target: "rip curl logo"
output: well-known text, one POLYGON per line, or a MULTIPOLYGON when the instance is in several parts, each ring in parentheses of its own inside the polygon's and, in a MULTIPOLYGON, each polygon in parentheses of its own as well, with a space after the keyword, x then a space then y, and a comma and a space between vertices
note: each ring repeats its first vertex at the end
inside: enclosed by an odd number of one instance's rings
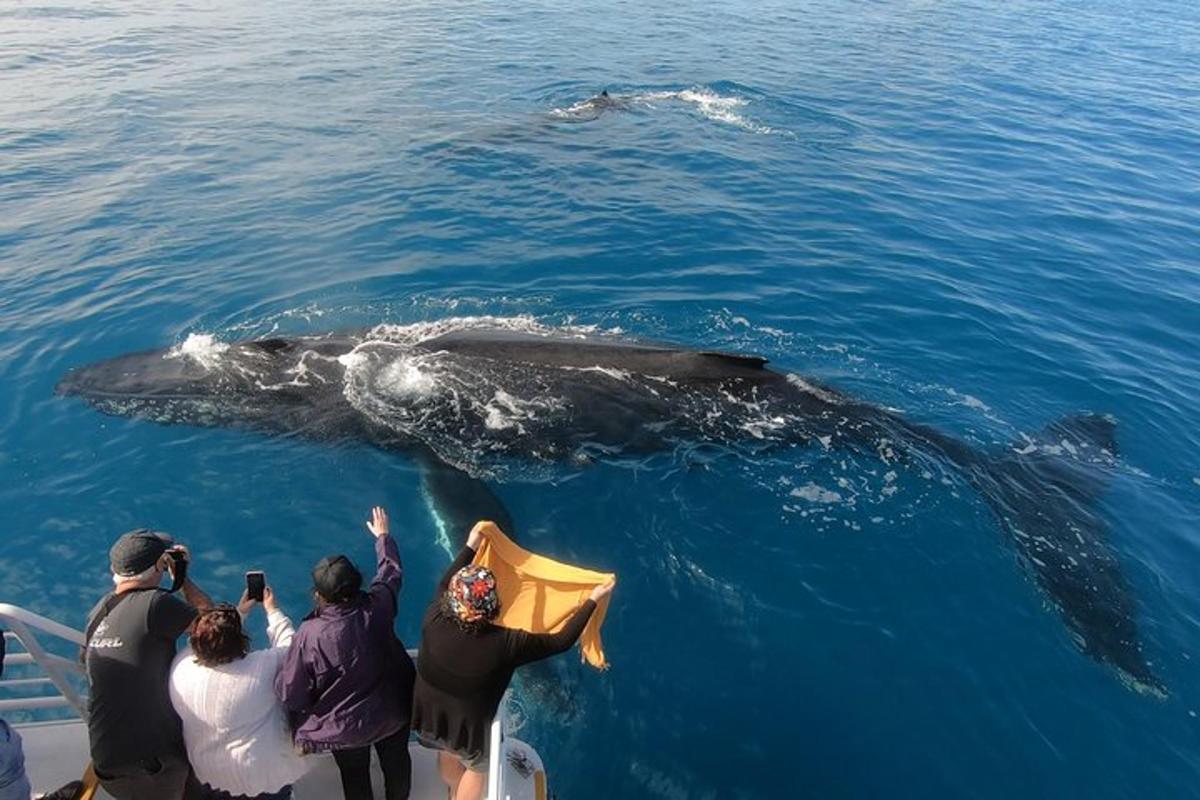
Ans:
POLYGON ((113 649, 123 647, 123 640, 118 637, 113 637, 109 638, 93 638, 89 645, 90 649, 113 649))

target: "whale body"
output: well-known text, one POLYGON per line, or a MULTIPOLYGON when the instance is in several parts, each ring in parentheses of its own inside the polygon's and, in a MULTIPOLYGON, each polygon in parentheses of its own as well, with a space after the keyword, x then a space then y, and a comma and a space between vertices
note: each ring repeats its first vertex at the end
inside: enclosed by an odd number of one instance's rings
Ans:
POLYGON ((1113 420, 1085 413, 1054 422, 1021 448, 980 449, 888 410, 808 379, 770 369, 761 357, 550 329, 533 331, 474 326, 415 335, 410 328, 379 327, 370 330, 222 343, 194 336, 181 346, 124 355, 70 371, 58 382, 57 393, 80 397, 102 412, 172 424, 243 427, 269 434, 325 441, 358 441, 410 454, 421 467, 423 484, 448 530, 464 533, 477 518, 490 517, 512 531, 507 510, 483 480, 495 465, 535 461, 581 463, 623 453, 654 452, 685 442, 746 443, 758 448, 813 443, 871 453, 899 462, 928 457, 957 469, 993 511, 1006 537, 1087 656, 1112 667, 1133 687, 1162 697, 1166 690, 1143 657, 1130 588, 1110 547, 1096 500, 1107 488, 1117 450, 1113 420))

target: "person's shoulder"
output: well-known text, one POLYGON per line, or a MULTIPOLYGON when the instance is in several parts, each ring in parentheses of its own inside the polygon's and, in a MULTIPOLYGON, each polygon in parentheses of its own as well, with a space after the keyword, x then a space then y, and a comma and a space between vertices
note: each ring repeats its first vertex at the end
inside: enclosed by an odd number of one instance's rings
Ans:
POLYGON ((159 605, 164 603, 168 603, 186 605, 177 595, 163 588, 156 587, 148 590, 134 590, 132 599, 139 599, 143 602, 150 605, 159 605))
POLYGON ((123 607, 130 608, 138 606, 148 606, 155 602, 159 594, 169 594, 163 589, 144 589, 134 588, 118 594, 106 595, 106 597, 121 598, 114 608, 114 611, 123 607))
POLYGON ((164 612, 178 614, 195 616, 197 611, 177 595, 159 587, 150 590, 137 592, 140 597, 135 598, 150 612, 156 614, 164 612))
POLYGON ((169 683, 173 690, 177 690, 189 685, 199 679, 205 668, 198 664, 190 647, 185 647, 173 659, 169 673, 169 683))
POLYGON ((324 619, 318 615, 310 615, 302 619, 299 624, 295 626, 295 630, 293 638, 293 644, 299 641, 319 637, 322 633, 328 629, 328 620, 324 619))
POLYGON ((168 595, 165 591, 155 589, 151 590, 133 590, 117 596, 121 598, 112 608, 108 615, 108 619, 119 619, 123 617, 142 616, 147 617, 157 609, 160 603, 159 595, 168 595))
POLYGON ((186 646, 179 651, 172 661, 171 668, 171 672, 173 675, 177 673, 184 674, 199 668, 195 660, 194 654, 190 646, 186 646))

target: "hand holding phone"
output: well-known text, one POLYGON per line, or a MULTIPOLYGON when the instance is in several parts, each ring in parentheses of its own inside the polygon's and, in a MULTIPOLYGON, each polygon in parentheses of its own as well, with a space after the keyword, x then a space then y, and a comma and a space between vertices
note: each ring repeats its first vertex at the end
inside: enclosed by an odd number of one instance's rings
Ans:
POLYGON ((167 558, 166 563, 167 569, 172 578, 172 583, 169 591, 173 593, 179 591, 187 580, 187 574, 190 561, 190 554, 186 547, 177 545, 168 549, 165 554, 167 558))
POLYGON ((246 589, 248 599, 257 602, 262 602, 264 597, 264 590, 266 585, 264 572, 260 571, 250 571, 246 573, 246 589))

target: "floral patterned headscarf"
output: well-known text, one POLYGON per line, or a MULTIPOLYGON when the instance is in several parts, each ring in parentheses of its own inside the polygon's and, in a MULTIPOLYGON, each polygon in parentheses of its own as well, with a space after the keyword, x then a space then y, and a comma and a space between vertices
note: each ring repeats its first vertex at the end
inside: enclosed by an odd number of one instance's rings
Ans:
POLYGON ((499 600, 496 590, 496 580, 491 570, 481 566, 469 565, 459 570, 452 578, 448 587, 447 596, 450 608, 460 621, 468 624, 493 619, 499 609, 499 600))

